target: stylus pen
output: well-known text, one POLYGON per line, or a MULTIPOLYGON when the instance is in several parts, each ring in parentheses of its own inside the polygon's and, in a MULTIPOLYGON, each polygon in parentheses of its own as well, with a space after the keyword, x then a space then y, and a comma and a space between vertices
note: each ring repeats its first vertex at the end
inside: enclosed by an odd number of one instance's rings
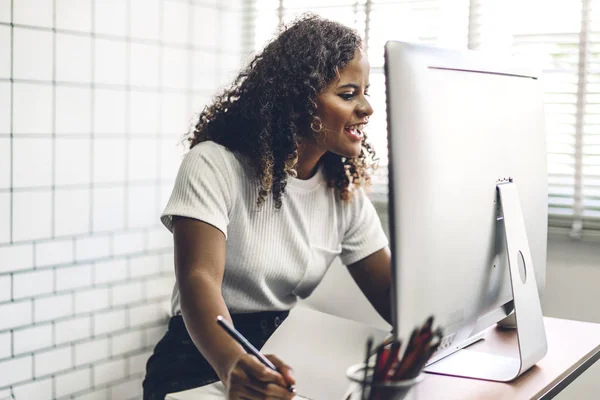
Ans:
MULTIPOLYGON (((277 372, 279 372, 274 364, 255 348, 246 338, 229 323, 226 319, 219 315, 217 318, 217 323, 234 339, 243 347, 245 351, 253 355, 261 362, 269 368, 277 372)), ((287 387, 289 391, 294 393, 296 392, 295 388, 291 384, 287 387)))

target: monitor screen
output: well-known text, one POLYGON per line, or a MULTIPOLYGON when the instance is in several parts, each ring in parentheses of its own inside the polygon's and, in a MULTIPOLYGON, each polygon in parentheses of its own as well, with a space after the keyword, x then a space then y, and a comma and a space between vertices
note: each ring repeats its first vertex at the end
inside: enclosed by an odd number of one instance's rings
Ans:
POLYGON ((387 42, 385 52, 390 185, 389 190, 390 231, 394 282, 393 316, 395 335, 407 338, 412 329, 432 314, 444 330, 445 338, 433 361, 464 347, 475 334, 503 319, 511 312, 512 293, 507 266, 502 221, 499 217, 496 185, 499 180, 512 178, 517 187, 539 294, 543 292, 545 281, 547 226, 547 179, 542 82, 538 74, 514 65, 514 61, 491 57, 465 50, 453 50, 399 42, 387 42))

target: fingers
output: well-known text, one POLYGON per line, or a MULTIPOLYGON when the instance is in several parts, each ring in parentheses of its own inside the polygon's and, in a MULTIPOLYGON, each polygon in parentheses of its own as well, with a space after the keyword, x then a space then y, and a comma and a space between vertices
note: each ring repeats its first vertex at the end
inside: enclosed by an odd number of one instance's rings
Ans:
POLYGON ((248 391, 252 393, 260 399, 277 399, 290 400, 296 395, 285 388, 274 383, 268 383, 255 381, 246 387, 248 391))
POLYGON ((292 400, 295 395, 294 393, 290 392, 285 388, 272 382, 265 382, 259 381, 255 378, 246 374, 244 370, 238 369, 232 376, 228 390, 228 399, 268 400, 292 400))
POLYGON ((295 394, 289 391, 288 386, 295 382, 291 374, 291 368, 274 356, 267 356, 277 368, 281 368, 284 375, 267 367, 253 356, 246 354, 239 358, 231 372, 229 377, 228 398, 233 399, 282 399, 287 400, 293 398, 295 394))
POLYGON ((269 368, 263 364, 256 358, 250 355, 246 355, 241 357, 239 362, 240 366, 247 374, 253 378, 258 381, 267 383, 272 382, 284 388, 288 386, 288 384, 280 373, 269 368))
MULTIPOLYGON (((227 395, 227 399, 232 400, 244 399, 245 400, 292 400, 294 395, 294 394, 289 392, 285 392, 282 394, 266 394, 257 390, 254 387, 241 385, 236 387, 232 387, 227 395)), ((273 384, 269 385, 277 386, 273 384)))
POLYGON ((274 355, 266 355, 267 358, 273 363, 283 376, 286 381, 288 385, 295 385, 296 383, 295 379, 293 376, 292 368, 276 356, 274 355))

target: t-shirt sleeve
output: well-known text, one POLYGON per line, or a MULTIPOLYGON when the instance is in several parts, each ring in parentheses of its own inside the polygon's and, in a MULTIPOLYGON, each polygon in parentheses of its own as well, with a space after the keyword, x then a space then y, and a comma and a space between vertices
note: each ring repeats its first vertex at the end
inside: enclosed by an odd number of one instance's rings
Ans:
POLYGON ((229 221, 229 214, 232 204, 232 181, 230 171, 227 166, 226 160, 220 150, 215 144, 201 143, 188 152, 181 163, 172 193, 166 207, 161 216, 161 222, 172 232, 173 216, 179 216, 193 218, 209 224, 222 231, 227 239, 227 228, 229 221))
POLYGON ((340 255, 341 261, 346 265, 350 265, 365 258, 388 245, 388 240, 384 232, 375 208, 363 190, 359 189, 355 193, 353 198, 349 204, 349 214, 348 221, 342 243, 342 251, 340 255))

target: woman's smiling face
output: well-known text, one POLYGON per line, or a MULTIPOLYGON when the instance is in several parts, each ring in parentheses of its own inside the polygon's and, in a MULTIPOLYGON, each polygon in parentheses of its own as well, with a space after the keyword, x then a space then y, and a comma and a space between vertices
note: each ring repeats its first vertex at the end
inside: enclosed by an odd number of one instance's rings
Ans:
MULTIPOLYGON (((363 137, 363 129, 373 111, 367 99, 368 94, 370 66, 362 50, 357 49, 353 59, 340 71, 340 76, 324 89, 317 97, 317 113, 322 123, 322 128, 318 134, 317 145, 321 150, 329 151, 344 157, 353 158, 359 156, 363 137)), ((314 128, 318 129, 318 124, 313 124, 314 128)))

